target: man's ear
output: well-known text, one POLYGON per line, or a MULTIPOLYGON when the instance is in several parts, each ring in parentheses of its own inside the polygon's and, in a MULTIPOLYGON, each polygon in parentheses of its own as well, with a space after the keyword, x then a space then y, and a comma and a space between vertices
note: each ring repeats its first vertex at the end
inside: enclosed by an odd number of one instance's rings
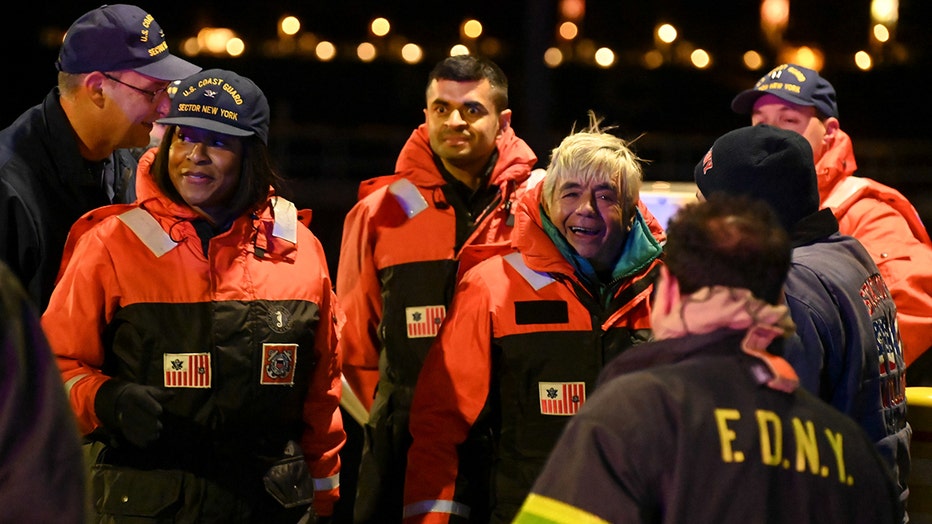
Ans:
POLYGON ((499 130, 498 135, 500 136, 502 132, 509 128, 512 116, 512 109, 507 109, 502 111, 499 115, 499 130))
POLYGON ((99 105, 103 104, 103 100, 105 97, 103 86, 103 84, 108 78, 101 72, 95 71, 84 75, 82 82, 82 86, 90 98, 95 104, 99 105))
POLYGON ((840 127, 840 123, 838 119, 834 117, 828 117, 822 122, 825 127, 825 134, 823 137, 823 141, 826 147, 829 148, 833 145, 836 134, 840 127))

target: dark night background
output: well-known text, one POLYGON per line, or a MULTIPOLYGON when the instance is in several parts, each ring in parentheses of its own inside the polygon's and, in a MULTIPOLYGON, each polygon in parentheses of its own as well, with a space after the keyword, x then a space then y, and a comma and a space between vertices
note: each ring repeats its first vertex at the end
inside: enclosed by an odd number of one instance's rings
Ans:
MULTIPOLYGON (((759 25, 759 2, 744 0, 698 2, 665 0, 641 1, 587 0, 580 37, 615 48, 619 63, 607 70, 574 62, 552 70, 543 65, 542 52, 555 41, 558 0, 482 0, 454 4, 429 1, 270 2, 164 2, 142 4, 164 28, 173 52, 180 55, 180 42, 204 26, 232 28, 247 44, 246 54, 236 59, 200 55, 186 58, 200 66, 232 69, 257 81, 272 103, 271 146, 281 172, 291 180, 291 196, 299 204, 314 209, 314 226, 335 266, 343 215, 353 201, 359 180, 392 172, 396 154, 414 127, 423 121, 424 89, 428 71, 459 39, 459 24, 469 16, 481 20, 485 35, 499 40, 501 53, 493 57, 509 75, 514 128, 534 149, 544 167, 552 147, 577 123, 585 123, 588 109, 594 110, 623 137, 633 140, 640 156, 650 161, 645 170, 645 180, 691 180, 692 168, 716 137, 749 121, 729 110, 732 97, 779 63, 774 51, 766 46, 759 25), (680 40, 708 50, 715 61, 706 71, 670 64, 648 71, 637 59, 653 45, 653 29, 661 20, 677 26, 680 40), (365 64, 346 54, 368 37, 368 22, 379 15, 393 22, 392 34, 420 44, 426 56, 418 66, 384 58, 365 64), (301 18, 303 29, 346 49, 329 63, 304 56, 270 56, 263 48, 276 38, 277 20, 285 13, 301 18), (760 70, 748 71, 740 63, 741 54, 751 47, 764 52, 766 61, 760 70)), ((851 56, 868 45, 870 0, 792 1, 784 42, 821 48, 826 55, 822 73, 837 89, 842 126, 853 138, 861 174, 891 184, 912 199, 927 223, 932 219, 932 135, 924 87, 932 53, 929 30, 932 1, 900 0, 895 40, 908 54, 909 60, 885 60, 868 73, 855 69, 851 56)), ((29 15, 3 18, 0 35, 7 60, 0 119, 4 124, 41 100, 55 82, 54 62, 61 34, 73 20, 99 3, 58 1, 19 5, 29 15)))

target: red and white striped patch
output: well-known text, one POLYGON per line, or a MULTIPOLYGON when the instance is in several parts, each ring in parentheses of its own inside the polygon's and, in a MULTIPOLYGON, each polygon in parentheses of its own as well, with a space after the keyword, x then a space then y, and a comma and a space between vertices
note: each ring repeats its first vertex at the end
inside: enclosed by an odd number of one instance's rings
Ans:
POLYGON ((209 353, 185 353, 181 354, 163 354, 164 387, 194 388, 211 388, 211 369, 209 353))
POLYGON ((445 317, 446 309, 445 305, 437 305, 433 306, 413 307, 406 307, 406 322, 408 338, 419 338, 434 337, 438 333, 441 323, 445 317))
POLYGON ((573 415, 578 412, 580 408, 585 402, 586 395, 584 382, 572 382, 568 383, 556 382, 539 382, 539 393, 541 413, 545 415, 573 415))

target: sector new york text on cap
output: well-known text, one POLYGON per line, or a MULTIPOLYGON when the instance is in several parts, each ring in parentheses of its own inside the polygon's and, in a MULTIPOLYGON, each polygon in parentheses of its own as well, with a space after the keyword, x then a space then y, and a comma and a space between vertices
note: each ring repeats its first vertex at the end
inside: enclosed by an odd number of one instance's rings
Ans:
POLYGON ((268 101, 259 87, 249 79, 231 71, 219 69, 208 69, 183 79, 177 86, 177 90, 173 97, 170 112, 166 117, 158 120, 161 124, 190 126, 234 136, 249 136, 255 134, 267 145, 270 111, 268 101))
POLYGON ((731 104, 733 111, 742 114, 750 114, 757 99, 765 94, 771 94, 785 100, 798 105, 814 107, 823 117, 838 117, 838 112, 835 88, 814 70, 795 64, 782 64, 760 78, 753 88, 741 92, 733 100, 731 104))

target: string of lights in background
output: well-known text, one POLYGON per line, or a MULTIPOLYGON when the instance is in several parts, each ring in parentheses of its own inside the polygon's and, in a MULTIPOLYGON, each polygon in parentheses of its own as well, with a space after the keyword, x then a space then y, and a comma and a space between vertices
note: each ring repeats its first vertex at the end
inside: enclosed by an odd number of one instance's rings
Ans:
MULTIPOLYGON (((381 59, 417 65, 426 58, 423 46, 393 32, 392 21, 384 17, 375 17, 368 22, 368 38, 358 42, 336 42, 313 31, 305 30, 299 17, 286 14, 278 19, 277 37, 258 43, 255 50, 231 28, 205 27, 181 42, 180 52, 189 57, 201 55, 236 58, 249 53, 278 58, 294 57, 322 61, 350 60, 366 63, 381 59)), ((718 59, 713 52, 689 40, 674 24, 661 21, 653 28, 653 44, 642 50, 621 50, 586 37, 581 29, 586 15, 586 0, 559 0, 553 43, 540 57, 547 67, 556 68, 572 63, 607 69, 621 65, 631 65, 654 69, 667 65, 704 69, 712 67, 718 59)), ((825 59, 823 50, 814 45, 795 45, 783 38, 790 18, 790 0, 760 0, 760 29, 765 49, 747 49, 741 57, 743 67, 753 72, 769 66, 765 57, 772 56, 778 62, 795 62, 821 71, 825 59)), ((910 59, 908 49, 895 40, 899 9, 899 0, 872 0, 870 4, 870 30, 864 48, 851 53, 850 60, 854 67, 866 71, 883 61, 895 64, 905 63, 910 59)), ((476 53, 495 58, 502 52, 503 44, 499 38, 485 34, 481 19, 469 18, 459 24, 459 41, 448 49, 450 55, 476 53)))

